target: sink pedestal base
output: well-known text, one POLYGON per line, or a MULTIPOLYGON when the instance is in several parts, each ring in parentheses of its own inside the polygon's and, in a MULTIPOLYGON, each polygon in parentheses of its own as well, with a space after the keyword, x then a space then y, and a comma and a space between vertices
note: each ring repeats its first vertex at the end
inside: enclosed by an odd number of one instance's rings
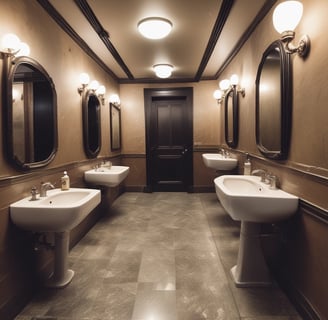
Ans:
POLYGON ((231 271, 232 276, 237 287, 265 286, 269 286, 272 284, 270 274, 261 249, 260 240, 260 224, 246 221, 242 221, 241 225, 240 242, 238 256, 237 265, 232 268, 231 271))
POLYGON ((68 268, 68 263, 69 241, 69 231, 62 232, 55 232, 55 245, 54 268, 54 272, 48 280, 45 286, 52 288, 60 288, 64 287, 70 283, 74 275, 74 271, 69 269, 68 268))

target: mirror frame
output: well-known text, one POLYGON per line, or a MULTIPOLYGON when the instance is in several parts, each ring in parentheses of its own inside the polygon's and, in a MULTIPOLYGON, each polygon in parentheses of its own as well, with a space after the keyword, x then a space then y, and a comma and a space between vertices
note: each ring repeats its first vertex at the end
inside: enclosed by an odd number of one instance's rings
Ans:
POLYGON ((239 103, 238 94, 236 86, 234 86, 226 93, 224 101, 225 115, 225 139, 228 146, 232 148, 236 148, 238 144, 239 124, 239 103), (232 133, 232 140, 229 139, 229 114, 228 110, 229 106, 229 100, 232 99, 232 126, 233 124, 232 133))
POLYGON ((100 151, 101 147, 101 120, 100 113, 101 105, 100 101, 98 97, 93 90, 86 90, 83 92, 82 99, 82 104, 83 126, 83 135, 84 149, 86 154, 88 158, 96 158, 100 151), (90 97, 94 97, 96 99, 97 103, 96 110, 96 114, 98 123, 97 134, 98 142, 98 146, 95 151, 90 149, 89 132, 89 117, 88 106, 90 98, 90 97))
POLYGON ((111 147, 111 151, 116 151, 121 149, 121 111, 119 107, 112 103, 110 103, 110 137, 111 147), (115 130, 113 113, 117 113, 117 117, 118 121, 117 126, 118 124, 118 133, 113 130, 115 130), (114 146, 119 145, 116 147, 114 146))
POLYGON ((270 44, 263 54, 261 61, 258 68, 255 85, 256 85, 256 141, 258 148, 263 155, 268 158, 278 160, 283 160, 287 159, 289 150, 290 140, 291 124, 292 102, 292 75, 290 54, 286 53, 282 40, 277 40, 270 44), (280 106, 281 116, 280 131, 281 136, 280 141, 280 150, 269 150, 261 143, 260 120, 260 110, 261 106, 260 95, 260 83, 262 70, 267 58, 273 50, 278 50, 280 59, 280 91, 281 95, 280 100, 281 101, 280 106))
POLYGON ((9 56, 5 56, 3 63, 3 112, 3 125, 4 131, 3 131, 5 155, 6 155, 8 161, 17 168, 23 170, 35 169, 43 167, 49 164, 54 158, 56 154, 58 146, 57 114, 57 97, 54 83, 45 69, 35 60, 26 56, 21 56, 16 58, 12 58, 9 56), (41 73, 42 73, 49 83, 53 93, 52 101, 53 103, 53 113, 54 143, 52 151, 46 159, 36 162, 23 162, 15 156, 14 149, 13 121, 12 119, 13 115, 12 106, 13 97, 12 94, 14 74, 19 65, 22 64, 30 65, 41 73))

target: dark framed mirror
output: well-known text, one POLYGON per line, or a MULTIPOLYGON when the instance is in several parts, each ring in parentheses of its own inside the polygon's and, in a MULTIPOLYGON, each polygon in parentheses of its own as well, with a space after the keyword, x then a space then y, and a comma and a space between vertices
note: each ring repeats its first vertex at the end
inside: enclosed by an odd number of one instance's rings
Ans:
POLYGON ((12 59, 9 57, 4 58, 4 92, 3 96, 4 118, 4 141, 5 153, 10 163, 20 169, 25 170, 37 168, 45 166, 53 160, 57 150, 57 98, 54 83, 44 68, 36 61, 28 57, 20 57, 12 59))
POLYGON ((291 69, 290 54, 286 53, 282 41, 278 40, 270 45, 264 52, 258 68, 256 80, 256 143, 261 153, 267 158, 283 160, 287 158, 289 149, 291 125, 292 99, 292 86, 291 69))
POLYGON ((227 92, 224 100, 225 116, 225 138, 227 145, 233 148, 237 147, 238 143, 239 123, 239 105, 237 88, 233 85, 232 88, 227 92))
POLYGON ((99 154, 101 146, 101 131, 100 108, 100 102, 96 94, 91 90, 86 90, 83 94, 82 98, 83 124, 83 136, 84 146, 85 152, 88 158, 95 158, 99 154))
POLYGON ((114 104, 110 103, 110 132, 111 150, 113 151, 121 149, 121 117, 120 108, 114 104))

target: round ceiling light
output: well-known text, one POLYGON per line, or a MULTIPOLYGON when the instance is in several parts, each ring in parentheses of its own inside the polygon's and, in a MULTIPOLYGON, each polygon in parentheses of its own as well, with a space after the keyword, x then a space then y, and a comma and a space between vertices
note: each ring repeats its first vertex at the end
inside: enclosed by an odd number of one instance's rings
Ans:
POLYGON ((169 64, 156 64, 158 65, 154 65, 153 68, 157 77, 162 78, 167 78, 171 76, 173 68, 173 66, 169 64))
POLYGON ((145 37, 151 39, 161 39, 167 36, 170 32, 172 28, 172 24, 169 20, 162 18, 154 17, 150 17, 148 18, 142 19, 138 24, 138 29, 141 34, 145 37))

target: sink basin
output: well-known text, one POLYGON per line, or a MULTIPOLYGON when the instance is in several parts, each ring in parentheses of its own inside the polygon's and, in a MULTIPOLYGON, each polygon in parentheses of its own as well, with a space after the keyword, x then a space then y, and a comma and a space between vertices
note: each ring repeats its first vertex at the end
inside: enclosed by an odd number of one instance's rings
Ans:
POLYGON ((96 169, 92 169, 85 172, 84 171, 84 176, 86 181, 93 184, 98 185, 109 187, 114 187, 120 184, 127 176, 129 172, 129 167, 125 166, 111 166, 111 168, 103 167, 98 168, 96 169))
POLYGON ((233 219, 241 221, 241 227, 239 249, 237 263, 231 270, 231 274, 237 287, 270 286, 272 283, 270 273, 263 255, 261 243, 261 223, 271 223, 288 218, 297 211, 299 198, 284 191, 279 189, 270 189, 270 186, 260 181, 261 177, 253 176, 222 175, 214 180, 217 196, 224 208, 233 219))
POLYGON ((223 156, 222 154, 210 153, 205 153, 207 154, 202 154, 202 157, 205 165, 210 168, 217 170, 230 170, 234 169, 237 165, 238 164, 238 160, 234 158, 227 156, 223 156))
POLYGON ((100 190, 79 188, 72 188, 64 191, 60 189, 49 190, 46 197, 40 197, 35 200, 30 200, 32 197, 27 197, 10 205, 10 212, 11 218, 14 224, 23 229, 35 232, 53 232, 55 241, 54 250, 54 266, 53 271, 46 283, 46 287, 57 288, 62 288, 68 285, 71 281, 74 275, 74 271, 68 268, 69 238, 70 230, 79 224, 101 201, 101 195, 100 190))
POLYGON ((48 197, 39 197, 36 201, 31 201, 29 196, 10 205, 10 213, 13 223, 26 230, 44 232, 58 232, 70 230, 79 224, 89 213, 93 209, 100 203, 101 197, 100 191, 95 189, 75 188, 70 189, 62 192, 61 189, 55 189, 47 191, 48 197))
POLYGON ((223 175, 214 180, 217 197, 218 197, 222 205, 229 214, 234 220, 257 222, 273 222, 289 218, 292 215, 296 212, 299 198, 279 189, 270 189, 270 186, 260 181, 260 177, 256 176, 249 176, 245 175, 241 176, 235 175, 223 175))

